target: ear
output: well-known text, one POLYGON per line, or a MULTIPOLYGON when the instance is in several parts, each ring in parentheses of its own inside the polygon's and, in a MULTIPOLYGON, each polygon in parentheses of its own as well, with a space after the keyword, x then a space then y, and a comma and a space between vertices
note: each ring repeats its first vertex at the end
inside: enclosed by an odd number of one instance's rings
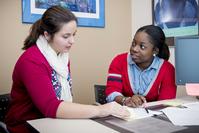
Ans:
POLYGON ((159 49, 156 47, 155 49, 154 47, 153 54, 157 55, 159 53, 159 49))
POLYGON ((46 31, 44 31, 44 36, 48 42, 49 40, 50 42, 50 36, 48 32, 46 31))

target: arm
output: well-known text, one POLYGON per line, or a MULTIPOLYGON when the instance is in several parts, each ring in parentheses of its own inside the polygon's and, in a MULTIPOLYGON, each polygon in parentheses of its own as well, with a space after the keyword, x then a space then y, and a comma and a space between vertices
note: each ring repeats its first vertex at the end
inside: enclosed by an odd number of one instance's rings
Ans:
POLYGON ((49 78, 49 74, 48 69, 44 64, 36 64, 35 62, 27 61, 23 61, 23 65, 21 65, 20 70, 21 77, 34 104, 38 109, 45 117, 58 118, 84 118, 101 117, 110 115, 114 115, 120 117, 128 117, 129 113, 126 108, 125 108, 118 104, 114 102, 107 104, 99 106, 85 105, 74 103, 61 101, 57 99, 53 87, 52 88, 51 78, 49 78))
POLYGON ((107 97, 107 101, 110 102, 115 100, 115 97, 119 96, 123 96, 122 93, 122 75, 121 60, 118 56, 114 58, 111 63, 109 67, 107 81, 106 89, 105 92, 107 97))
POLYGON ((140 106, 141 105, 146 101, 144 97, 140 95, 134 95, 131 97, 127 97, 123 95, 124 88, 123 85, 123 81, 124 83, 122 76, 124 76, 125 67, 127 70, 127 54, 122 54, 124 55, 120 55, 114 58, 110 65, 108 73, 107 84, 106 93, 107 97, 107 101, 109 102, 111 101, 115 101, 120 104, 123 105, 134 107, 140 106))
POLYGON ((102 105, 97 106, 93 105, 86 105, 75 103, 67 102, 62 102, 59 106, 56 115, 57 118, 87 118, 100 117, 104 117, 110 115, 116 116, 119 117, 129 117, 130 114, 127 109, 123 106, 122 106, 115 102, 113 102, 102 105))

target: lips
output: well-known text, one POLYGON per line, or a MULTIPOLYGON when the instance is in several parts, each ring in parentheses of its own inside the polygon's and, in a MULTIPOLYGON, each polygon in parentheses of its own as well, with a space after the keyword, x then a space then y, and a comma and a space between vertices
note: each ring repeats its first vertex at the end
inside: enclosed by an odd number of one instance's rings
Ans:
POLYGON ((72 46, 67 46, 64 48, 70 49, 71 47, 72 46))
POLYGON ((139 56, 135 54, 134 54, 132 55, 131 56, 133 60, 139 59, 139 56))

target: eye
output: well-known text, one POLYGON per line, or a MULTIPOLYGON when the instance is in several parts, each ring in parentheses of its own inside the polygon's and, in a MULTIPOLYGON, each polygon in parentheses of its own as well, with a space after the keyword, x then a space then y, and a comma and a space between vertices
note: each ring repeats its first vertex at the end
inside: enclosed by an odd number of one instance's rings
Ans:
POLYGON ((66 39, 70 36, 67 35, 64 35, 63 38, 66 39))
POLYGON ((146 47, 143 42, 142 44, 141 42, 140 47, 142 50, 146 49, 146 47))
POLYGON ((135 47, 136 45, 137 44, 133 41, 132 43, 132 47, 135 47))

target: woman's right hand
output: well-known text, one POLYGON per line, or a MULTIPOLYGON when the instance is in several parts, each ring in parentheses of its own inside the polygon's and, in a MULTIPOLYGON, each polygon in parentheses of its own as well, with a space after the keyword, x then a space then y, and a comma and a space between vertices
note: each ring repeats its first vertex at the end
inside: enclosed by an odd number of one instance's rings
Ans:
POLYGON ((119 104, 115 102, 112 102, 98 106, 100 111, 100 113, 99 117, 104 117, 110 115, 111 115, 121 118, 126 118, 130 117, 130 113, 127 109, 127 107, 123 106, 122 106, 119 104))

